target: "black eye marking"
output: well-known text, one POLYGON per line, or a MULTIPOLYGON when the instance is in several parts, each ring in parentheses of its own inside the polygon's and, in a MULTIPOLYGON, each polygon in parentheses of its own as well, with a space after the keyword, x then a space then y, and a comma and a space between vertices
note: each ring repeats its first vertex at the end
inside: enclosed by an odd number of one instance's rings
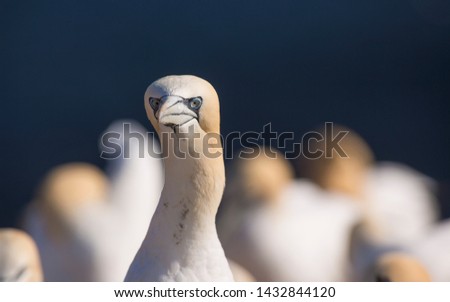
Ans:
MULTIPOLYGON (((199 111, 203 103, 203 98, 200 96, 189 98, 185 98, 180 96, 176 96, 180 98, 181 99, 177 102, 168 107, 169 108, 176 105, 178 103, 182 102, 188 108, 197 115, 195 117, 198 121, 199 115, 199 111)), ((156 115, 156 114, 160 108, 161 104, 166 100, 163 99, 169 96, 167 95, 160 98, 153 97, 149 97, 149 104, 151 108, 152 108, 156 119, 158 119, 156 115)))
POLYGON ((157 98, 150 97, 149 99, 149 103, 154 112, 156 112, 158 110, 161 103, 161 99, 157 98))
POLYGON ((199 96, 197 97, 190 98, 188 102, 189 108, 195 111, 198 111, 202 105, 203 101, 203 99, 199 96))

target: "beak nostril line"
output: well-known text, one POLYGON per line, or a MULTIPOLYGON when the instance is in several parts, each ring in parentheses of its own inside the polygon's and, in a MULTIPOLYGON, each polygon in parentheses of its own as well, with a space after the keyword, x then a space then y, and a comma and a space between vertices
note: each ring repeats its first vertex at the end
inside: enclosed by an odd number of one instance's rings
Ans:
POLYGON ((182 103, 182 100, 178 100, 178 101, 174 103, 165 109, 168 109, 180 103, 181 101, 182 103))

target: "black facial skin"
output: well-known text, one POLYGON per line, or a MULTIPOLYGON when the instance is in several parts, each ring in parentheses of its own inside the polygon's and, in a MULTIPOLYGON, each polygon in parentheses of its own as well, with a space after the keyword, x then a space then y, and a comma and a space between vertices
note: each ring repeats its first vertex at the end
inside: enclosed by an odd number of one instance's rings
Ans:
MULTIPOLYGON (((179 96, 180 100, 174 104, 172 106, 181 102, 186 105, 186 107, 196 114, 196 118, 198 121, 199 115, 199 111, 202 105, 203 101, 202 97, 200 96, 190 98, 186 98, 179 96)), ((156 115, 161 105, 164 101, 163 99, 167 97, 168 96, 163 96, 160 98, 149 97, 149 103, 151 107, 153 110, 155 118, 158 119, 156 115)))

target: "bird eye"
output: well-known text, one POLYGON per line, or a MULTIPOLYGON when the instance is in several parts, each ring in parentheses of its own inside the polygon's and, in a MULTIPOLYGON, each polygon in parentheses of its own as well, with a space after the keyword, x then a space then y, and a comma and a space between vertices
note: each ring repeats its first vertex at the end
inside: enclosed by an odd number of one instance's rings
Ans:
POLYGON ((196 110, 200 108, 202 104, 202 98, 200 97, 194 97, 189 100, 189 105, 191 109, 196 110))
POLYGON ((160 103, 161 102, 160 99, 156 98, 150 98, 149 101, 150 105, 154 111, 157 111, 159 109, 160 103))

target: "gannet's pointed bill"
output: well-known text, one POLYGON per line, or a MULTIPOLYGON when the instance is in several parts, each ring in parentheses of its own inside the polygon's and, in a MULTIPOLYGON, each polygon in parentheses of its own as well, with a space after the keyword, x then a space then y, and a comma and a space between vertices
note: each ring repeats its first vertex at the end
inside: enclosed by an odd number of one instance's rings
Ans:
POLYGON ((180 76, 166 76, 152 83, 147 89, 144 98, 147 115, 155 129, 160 133, 176 127, 188 126, 194 124, 198 124, 203 131, 207 133, 220 133, 220 114, 218 96, 215 90, 211 84, 205 80, 195 76, 186 75, 180 76))

